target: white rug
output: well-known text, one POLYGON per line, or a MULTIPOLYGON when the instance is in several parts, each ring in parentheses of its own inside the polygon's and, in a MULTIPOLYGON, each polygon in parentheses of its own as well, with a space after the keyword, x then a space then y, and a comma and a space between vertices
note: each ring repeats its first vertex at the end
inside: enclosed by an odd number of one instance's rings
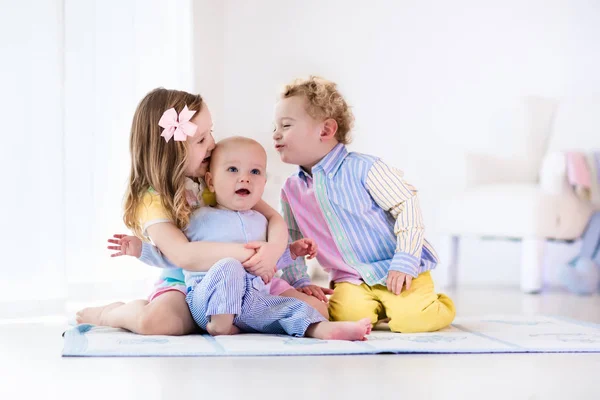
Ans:
POLYGON ((83 324, 67 330, 64 335, 63 356, 108 357, 112 356, 131 357, 156 356, 261 356, 306 355, 376 354, 385 353, 533 353, 556 352, 600 352, 600 325, 554 317, 499 316, 495 317, 458 318, 451 327, 434 333, 400 334, 388 331, 376 330, 363 342, 331 341, 275 335, 248 334, 214 337, 206 335, 190 335, 181 337, 161 336, 141 336, 123 330, 83 324))

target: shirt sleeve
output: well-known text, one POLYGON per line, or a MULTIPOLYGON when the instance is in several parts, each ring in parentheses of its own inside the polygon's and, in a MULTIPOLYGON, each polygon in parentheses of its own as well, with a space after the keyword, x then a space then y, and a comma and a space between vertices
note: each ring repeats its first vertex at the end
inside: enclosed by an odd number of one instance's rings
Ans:
POLYGON ((288 247, 278 261, 276 266, 277 270, 280 270, 285 268, 289 265, 294 262, 294 261, 291 256, 290 248, 288 245, 288 247))
POLYGON ((397 243, 395 251, 389 270, 402 272, 416 278, 418 274, 424 241, 424 226, 416 189, 403 180, 403 173, 399 170, 389 166, 379 159, 370 169, 365 182, 366 187, 374 201, 384 210, 389 212, 395 220, 394 232, 397 237, 397 243))
POLYGON ((145 195, 138 209, 137 215, 141 225, 143 234, 147 237, 147 233, 146 231, 149 226, 159 223, 172 221, 169 214, 162 204, 160 197, 157 193, 148 192, 145 195))
MULTIPOLYGON (((311 281, 307 271, 307 268, 304 257, 298 257, 293 261, 290 257, 288 266, 282 270, 281 278, 286 281, 295 288, 303 287, 311 284, 311 281)), ((290 243, 303 238, 292 211, 289 204, 285 191, 282 190, 280 199, 281 213, 288 226, 289 238, 290 243)))
POLYGON ((148 265, 160 268, 179 268, 167 259, 160 251, 157 247, 147 242, 143 242, 142 247, 142 251, 139 260, 143 262, 148 265))

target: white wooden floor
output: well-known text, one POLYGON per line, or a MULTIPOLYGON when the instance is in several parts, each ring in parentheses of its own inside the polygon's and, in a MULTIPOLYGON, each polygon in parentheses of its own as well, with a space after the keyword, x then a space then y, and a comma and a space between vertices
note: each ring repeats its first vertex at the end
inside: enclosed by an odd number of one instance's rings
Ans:
MULTIPOLYGON (((59 316, 42 319, 0 321, 0 399, 180 399, 357 399, 562 399, 600 399, 600 354, 407 355, 227 358, 61 358, 62 338, 66 317, 59 316)), ((456 303, 459 315, 522 314, 547 314, 560 315, 600 323, 600 296, 580 297, 560 292, 553 292, 538 296, 522 295, 517 289, 507 288, 472 289, 465 288, 451 294, 456 303)))

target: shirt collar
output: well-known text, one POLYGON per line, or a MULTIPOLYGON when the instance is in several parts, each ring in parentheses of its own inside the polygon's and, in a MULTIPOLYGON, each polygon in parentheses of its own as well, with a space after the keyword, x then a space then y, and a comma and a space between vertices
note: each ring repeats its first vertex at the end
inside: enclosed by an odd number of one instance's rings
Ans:
MULTIPOLYGON (((337 171, 348 154, 345 144, 339 143, 320 161, 312 168, 313 172, 322 170, 325 175, 329 177, 333 177, 337 171)), ((308 175, 307 172, 302 169, 302 167, 298 167, 298 176, 305 181, 308 175)))

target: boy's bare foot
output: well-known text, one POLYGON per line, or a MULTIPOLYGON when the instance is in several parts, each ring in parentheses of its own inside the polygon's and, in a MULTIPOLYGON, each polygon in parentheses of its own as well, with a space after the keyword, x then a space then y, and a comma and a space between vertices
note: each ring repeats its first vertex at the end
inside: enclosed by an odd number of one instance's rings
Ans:
POLYGON ((325 340, 338 340, 361 341, 366 340, 366 335, 371 333, 372 326, 369 318, 365 318, 355 322, 332 322, 326 321, 314 324, 309 327, 306 332, 306 336, 312 337, 325 340))
POLYGON ((104 318, 107 312, 117 307, 124 305, 126 303, 120 302, 116 302, 104 306, 96 307, 91 307, 85 308, 81 310, 76 313, 76 322, 79 324, 85 323, 97 325, 106 325, 104 318))

